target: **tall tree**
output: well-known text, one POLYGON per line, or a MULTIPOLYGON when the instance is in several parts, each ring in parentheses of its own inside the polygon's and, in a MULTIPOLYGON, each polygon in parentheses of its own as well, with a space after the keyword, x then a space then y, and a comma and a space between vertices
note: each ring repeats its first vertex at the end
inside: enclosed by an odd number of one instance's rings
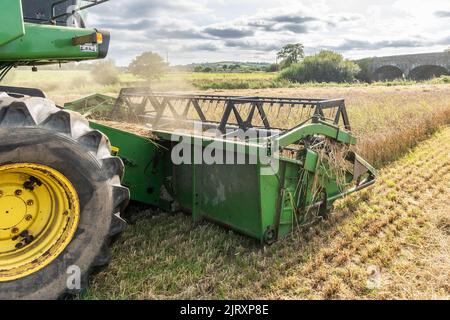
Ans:
POLYGON ((161 56, 156 53, 150 52, 145 52, 135 58, 130 64, 128 68, 131 73, 137 76, 145 79, 149 81, 155 79, 159 79, 167 72, 168 65, 161 56))
POLYGON ((295 43, 297 44, 288 44, 283 47, 278 53, 278 59, 282 59, 281 65, 284 67, 288 67, 292 64, 294 63, 298 63, 303 59, 305 55, 304 52, 304 48, 303 44, 299 43, 295 43))

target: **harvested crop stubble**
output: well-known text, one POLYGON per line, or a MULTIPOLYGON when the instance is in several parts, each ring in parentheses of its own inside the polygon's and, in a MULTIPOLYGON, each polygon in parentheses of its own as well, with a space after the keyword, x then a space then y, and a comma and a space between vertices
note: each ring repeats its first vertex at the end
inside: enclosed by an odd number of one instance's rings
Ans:
POLYGON ((450 222, 448 214, 450 186, 450 127, 416 148, 407 156, 381 170, 377 184, 370 189, 341 201, 330 219, 305 230, 297 232, 271 246, 262 248, 254 241, 209 223, 195 224, 184 214, 156 214, 137 208, 140 219, 125 232, 123 239, 113 248, 113 261, 109 269, 95 277, 91 288, 82 298, 109 299, 177 299, 212 299, 307 298, 354 299, 435 298, 450 299, 450 222))
POLYGON ((305 294, 309 298, 348 298, 361 297, 386 299, 391 298, 410 299, 435 298, 450 299, 450 253, 448 249, 450 242, 449 224, 450 188, 450 127, 429 141, 424 143, 407 157, 382 171, 376 186, 365 194, 366 201, 360 202, 357 195, 339 203, 338 212, 349 217, 331 229, 325 238, 322 232, 312 238, 311 244, 318 249, 314 250, 313 258, 292 271, 296 276, 287 278, 274 286, 276 290, 268 296, 279 298, 290 298, 305 294), (373 274, 378 274, 378 279, 372 283, 373 274), (354 209, 356 214, 352 216, 354 209))

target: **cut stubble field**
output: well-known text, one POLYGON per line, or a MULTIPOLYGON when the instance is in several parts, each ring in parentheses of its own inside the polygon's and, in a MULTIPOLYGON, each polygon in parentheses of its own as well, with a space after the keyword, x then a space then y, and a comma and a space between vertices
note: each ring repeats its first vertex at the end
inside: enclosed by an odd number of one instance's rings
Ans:
POLYGON ((271 246, 262 247, 254 241, 209 223, 194 224, 188 215, 159 213, 137 206, 130 208, 136 212, 136 219, 113 249, 113 260, 109 268, 95 277, 89 290, 80 297, 84 299, 330 299, 450 299, 450 293, 450 198, 450 128, 446 128, 399 160, 381 169, 377 183, 373 188, 340 201, 329 219, 304 230, 300 230, 271 246))
POLYGON ((194 224, 188 215, 159 213, 135 205, 129 209, 136 214, 136 220, 113 250, 113 264, 93 280, 92 288, 80 298, 133 299, 266 299, 450 299, 450 213, 450 127, 450 85, 418 85, 401 87, 275 89, 265 90, 213 91, 221 94, 302 97, 345 97, 354 129, 359 138, 359 151, 381 170, 375 187, 339 202, 331 218, 308 229, 300 230, 272 246, 263 247, 251 240, 209 223, 194 224))

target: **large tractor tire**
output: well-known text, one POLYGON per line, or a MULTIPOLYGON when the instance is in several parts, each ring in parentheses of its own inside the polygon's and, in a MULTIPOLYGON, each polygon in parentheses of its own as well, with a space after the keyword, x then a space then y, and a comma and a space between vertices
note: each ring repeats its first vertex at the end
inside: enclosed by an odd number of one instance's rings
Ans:
POLYGON ((120 184, 124 168, 121 159, 111 156, 109 140, 98 131, 91 130, 87 121, 79 114, 58 108, 49 100, 33 97, 12 97, 0 92, 0 299, 56 299, 79 292, 86 287, 90 273, 108 263, 110 258, 109 244, 126 226, 119 213, 128 205, 129 191, 120 184))

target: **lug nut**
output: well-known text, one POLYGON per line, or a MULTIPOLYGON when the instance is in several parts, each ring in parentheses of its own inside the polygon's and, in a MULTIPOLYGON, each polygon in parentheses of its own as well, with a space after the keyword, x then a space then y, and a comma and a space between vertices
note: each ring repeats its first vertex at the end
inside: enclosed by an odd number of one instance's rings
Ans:
POLYGON ((26 215, 25 220, 27 221, 31 221, 33 219, 32 215, 26 215))
POLYGON ((63 212, 63 215, 66 216, 69 214, 69 210, 68 212, 67 210, 63 212))
POLYGON ((20 190, 16 190, 15 193, 16 196, 20 196, 22 194, 22 190, 18 189, 20 190))
POLYGON ((33 200, 29 200, 25 203, 29 206, 31 206, 35 203, 34 202, 33 200))
POLYGON ((11 233, 17 234, 19 231, 20 230, 16 227, 14 227, 11 231, 13 232, 11 233))

